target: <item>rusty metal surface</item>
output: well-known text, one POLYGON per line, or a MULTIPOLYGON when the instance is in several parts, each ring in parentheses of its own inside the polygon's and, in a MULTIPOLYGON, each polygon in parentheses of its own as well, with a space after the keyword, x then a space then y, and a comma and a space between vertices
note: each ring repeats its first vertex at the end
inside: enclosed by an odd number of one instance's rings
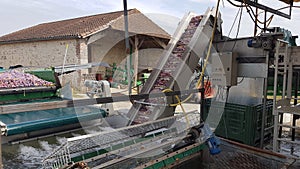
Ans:
POLYGON ((281 168, 284 166, 284 163, 267 159, 262 157, 247 153, 243 152, 240 152, 232 149, 228 150, 226 150, 228 149, 223 147, 223 152, 220 154, 213 157, 212 163, 208 163, 208 168, 220 168, 220 167, 228 169, 247 169, 251 168, 260 169, 281 168))
POLYGON ((214 156, 210 155, 208 151, 204 151, 202 155, 195 158, 187 162, 182 165, 174 167, 175 168, 204 169, 221 169, 219 168, 226 169, 279 169, 284 168, 295 169, 300 167, 300 162, 296 161, 286 158, 281 157, 281 155, 276 156, 271 154, 266 154, 262 152, 257 152, 257 153, 252 150, 248 150, 248 149, 233 145, 226 142, 222 141, 221 150, 223 151, 219 154, 214 156))

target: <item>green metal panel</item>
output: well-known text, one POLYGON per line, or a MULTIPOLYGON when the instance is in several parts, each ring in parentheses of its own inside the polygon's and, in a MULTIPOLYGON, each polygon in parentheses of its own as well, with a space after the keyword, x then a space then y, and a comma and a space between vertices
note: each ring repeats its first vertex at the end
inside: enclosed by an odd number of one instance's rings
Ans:
POLYGON ((88 159, 96 156, 99 155, 97 150, 96 152, 92 152, 90 153, 84 154, 84 159, 88 159))
MULTIPOLYGON (((43 89, 31 87, 19 88, 7 90, 2 89, 0 93, 0 102, 5 102, 30 100, 35 99, 48 98, 56 96, 56 89, 58 89, 55 86, 51 87, 46 87, 43 89)), ((36 69, 38 70, 34 70, 26 71, 26 72, 34 75, 42 79, 51 82, 53 82, 56 86, 57 84, 54 72, 52 69, 36 69)))
POLYGON ((124 146, 129 146, 134 144, 134 141, 133 140, 129 140, 129 141, 124 142, 124 146))
POLYGON ((167 166, 173 164, 176 160, 172 157, 165 159, 164 162, 165 166, 167 166))
POLYGON ((122 143, 118 144, 112 146, 112 150, 116 150, 120 149, 124 147, 122 143))
POLYGON ((155 164, 145 168, 146 169, 158 169, 166 167, 165 166, 164 161, 159 161, 161 162, 155 163, 155 164))
POLYGON ((174 156, 175 160, 184 158, 184 155, 180 153, 181 154, 178 154, 174 156))
POLYGON ((84 159, 84 157, 82 156, 78 156, 71 158, 71 161, 76 162, 85 160, 84 159))
MULTIPOLYGON (((94 157, 98 155, 101 155, 105 153, 110 152, 104 149, 99 149, 101 150, 91 152, 86 154, 84 154, 74 157, 71 158, 73 162, 78 162, 84 160, 82 159, 86 159, 94 157)), ((147 137, 143 138, 138 138, 133 140, 127 141, 126 142, 114 145, 112 147, 110 151, 113 151, 118 150, 127 146, 130 146, 140 142, 148 140, 152 138, 153 137, 147 137)))
POLYGON ((45 91, 31 92, 20 91, 19 93, 3 94, 0 95, 0 102, 20 101, 29 100, 40 98, 46 98, 55 97, 56 95, 56 89, 52 89, 54 90, 45 91))
POLYGON ((204 144, 202 144, 198 146, 187 150, 183 152, 176 154, 175 155, 170 157, 166 159, 161 161, 157 161, 157 162, 150 166, 146 167, 146 169, 159 169, 167 167, 173 164, 178 160, 181 160, 192 155, 197 153, 206 148, 206 145, 204 144))
MULTIPOLYGON (((220 122, 215 132, 216 135, 236 141, 249 145, 254 146, 258 146, 260 139, 260 135, 261 129, 263 105, 260 104, 252 106, 248 105, 243 105, 230 103, 226 103, 222 117, 220 122)), ((212 112, 219 109, 223 109, 222 103, 215 103, 211 107, 211 100, 206 98, 205 103, 203 115, 204 121, 207 117, 209 111, 212 112)), ((272 110, 272 102, 270 99, 267 103, 266 117, 265 128, 269 127, 273 125, 272 110)), ((273 132, 269 131, 265 133, 265 137, 270 137, 273 132)))
POLYGON ((96 152, 98 152, 98 156, 99 155, 109 152, 108 151, 104 149, 101 149, 96 152))
POLYGON ((34 70, 26 71, 26 73, 29 73, 34 75, 44 80, 51 82, 56 83, 56 80, 54 74, 55 73, 53 69, 38 69, 34 70))

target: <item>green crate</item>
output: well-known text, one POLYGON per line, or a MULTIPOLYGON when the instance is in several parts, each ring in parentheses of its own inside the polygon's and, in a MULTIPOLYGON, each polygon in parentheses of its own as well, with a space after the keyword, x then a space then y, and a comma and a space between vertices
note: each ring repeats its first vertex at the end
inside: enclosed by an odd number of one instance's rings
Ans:
MULTIPOLYGON (((215 131, 215 135, 225 138, 243 143, 249 145, 254 146, 258 146, 260 142, 261 130, 262 119, 263 105, 261 104, 252 106, 248 105, 244 105, 231 103, 226 103, 225 105, 223 114, 219 124, 215 131)), ((204 121, 207 117, 209 112, 213 112, 214 110, 218 111, 222 110, 224 103, 216 102, 213 103, 213 106, 211 106, 211 99, 206 99, 205 102, 203 115, 204 121)), ((265 128, 271 127, 273 124, 272 106, 273 104, 272 100, 268 100, 266 107, 266 115, 265 128)), ((264 140, 271 138, 272 134, 272 130, 270 130, 265 132, 264 140)))

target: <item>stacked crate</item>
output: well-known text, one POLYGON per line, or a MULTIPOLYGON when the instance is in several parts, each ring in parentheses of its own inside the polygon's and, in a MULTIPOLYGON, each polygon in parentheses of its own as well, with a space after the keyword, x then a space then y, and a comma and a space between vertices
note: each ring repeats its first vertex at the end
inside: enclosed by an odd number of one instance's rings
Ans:
MULTIPOLYGON (((225 103, 214 101, 213 103, 211 99, 206 99, 205 102, 203 116, 205 121, 209 113, 213 113, 217 111, 223 111, 222 117, 217 128, 216 127, 215 133, 216 135, 229 139, 253 146, 258 146, 260 142, 263 106, 262 104, 254 105, 246 105, 230 103, 225 103)), ((266 141, 271 139, 273 131, 272 125, 274 124, 273 119, 272 110, 273 104, 273 100, 268 100, 266 106, 266 115, 265 128, 268 128, 268 130, 264 132, 265 135, 263 139, 266 141)))

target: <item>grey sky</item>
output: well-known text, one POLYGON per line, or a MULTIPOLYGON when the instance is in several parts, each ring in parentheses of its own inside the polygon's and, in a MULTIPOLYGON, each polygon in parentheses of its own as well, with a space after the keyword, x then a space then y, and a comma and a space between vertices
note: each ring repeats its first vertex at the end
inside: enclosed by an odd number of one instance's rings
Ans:
MULTIPOLYGON (((122 10, 123 8, 122 0, 0 0, 0 19, 2 23, 0 27, 0 36, 9 33, 28 27, 41 23, 77 17, 108 12, 122 10)), ((128 8, 136 8, 148 16, 172 34, 180 18, 187 12, 192 11, 199 14, 203 14, 207 8, 213 8, 216 4, 216 0, 187 0, 183 1, 173 0, 151 0, 151 2, 146 0, 128 0, 128 8)), ((300 20, 295 19, 300 17, 300 9, 294 9, 293 12, 292 20, 284 19, 280 17, 276 16, 273 20, 270 26, 279 26, 292 31, 293 35, 299 35, 300 20)), ((224 4, 221 5, 220 9, 222 14, 224 35, 227 35, 239 8, 234 7, 224 0, 224 4)), ((252 22, 245 9, 244 8, 239 36, 252 36, 254 24, 252 22)), ((263 0, 264 4, 277 8, 285 6, 285 4, 272 0, 263 0)), ((231 38, 235 36, 237 28, 237 22, 231 34, 231 38)))

